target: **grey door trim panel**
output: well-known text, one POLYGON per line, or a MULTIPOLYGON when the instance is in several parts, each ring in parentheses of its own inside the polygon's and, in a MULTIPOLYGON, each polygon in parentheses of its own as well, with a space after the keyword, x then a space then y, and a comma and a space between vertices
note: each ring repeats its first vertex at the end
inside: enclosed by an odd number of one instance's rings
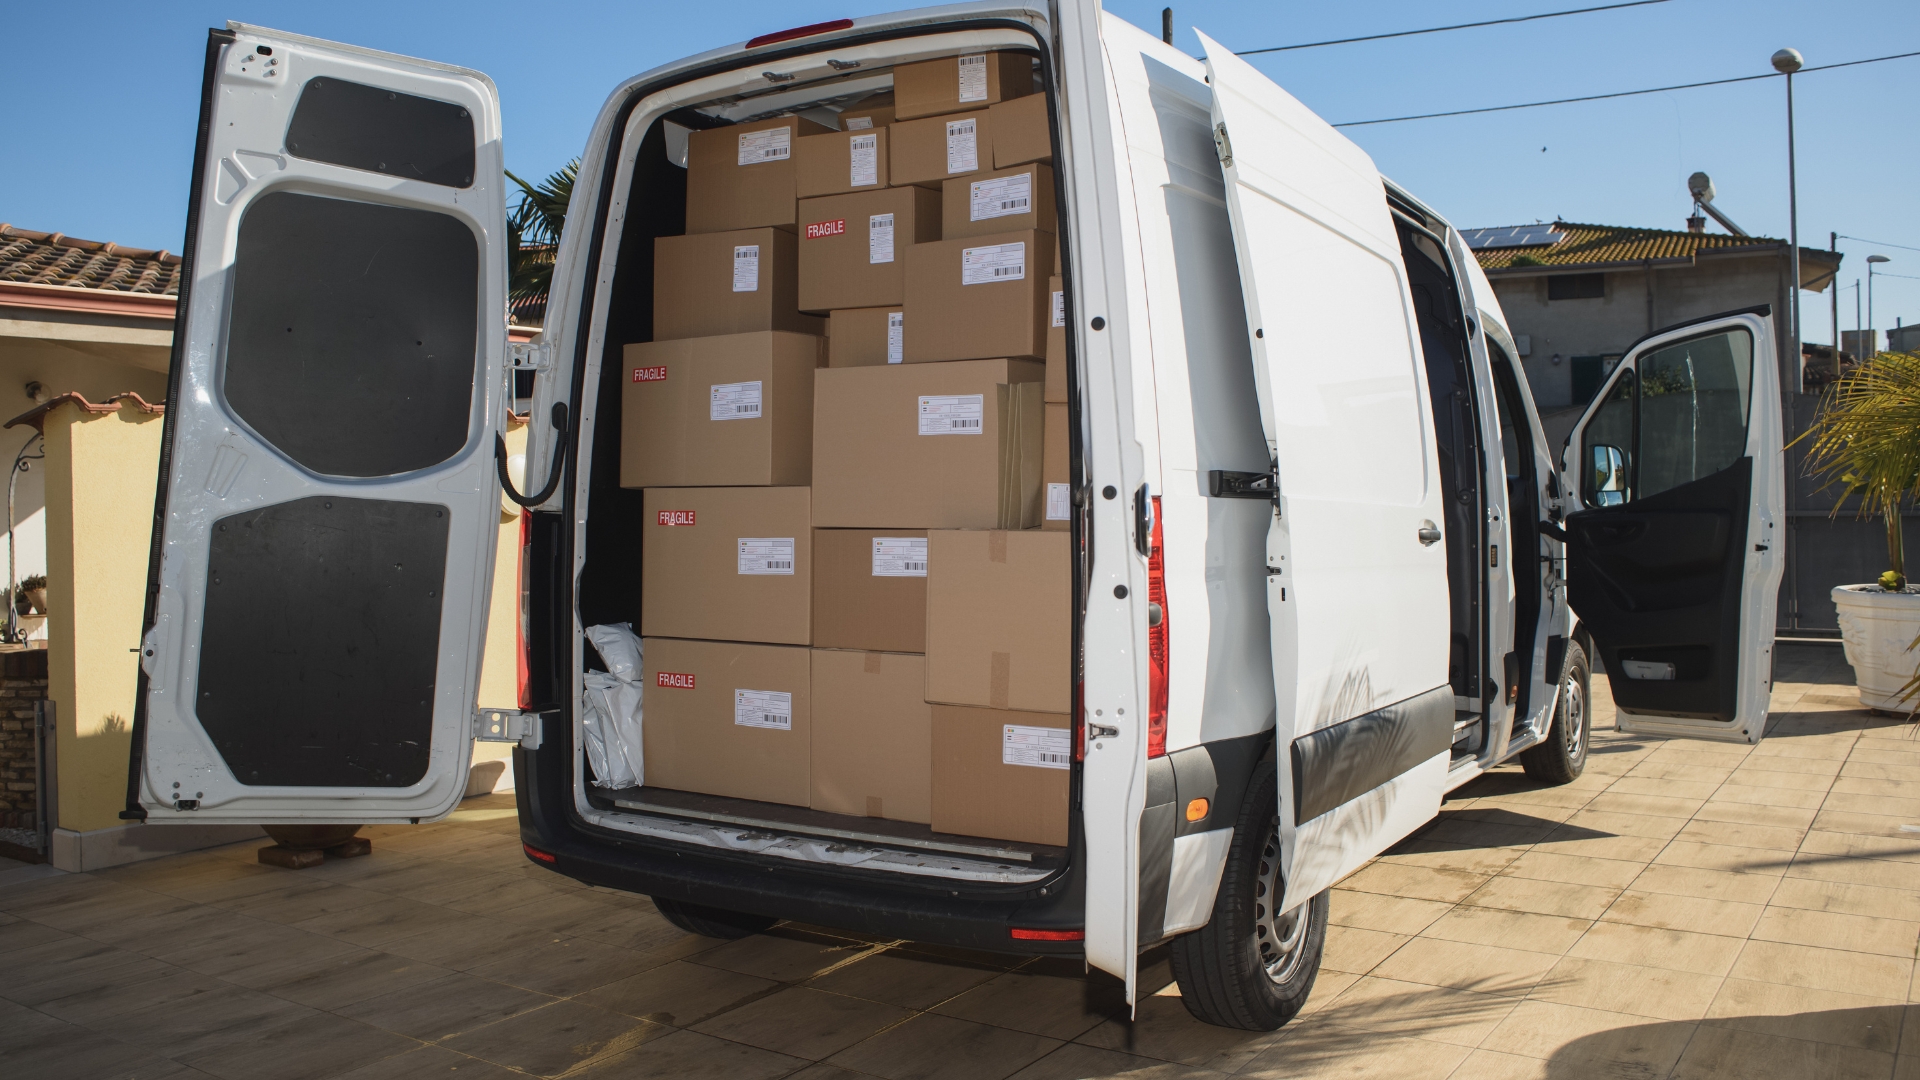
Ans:
POLYGON ((1451 742, 1454 700, 1451 686, 1443 686, 1295 739, 1290 746, 1296 804, 1296 823, 1309 821, 1381 785, 1448 749, 1451 742))

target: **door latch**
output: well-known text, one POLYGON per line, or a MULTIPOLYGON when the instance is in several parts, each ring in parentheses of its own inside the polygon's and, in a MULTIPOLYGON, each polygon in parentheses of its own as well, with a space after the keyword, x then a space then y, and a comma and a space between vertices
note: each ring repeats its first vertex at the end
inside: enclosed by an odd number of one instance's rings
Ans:
POLYGON ((1232 168, 1234 161, 1230 140, 1225 123, 1221 122, 1216 124, 1213 135, 1218 157, 1223 168, 1232 168))
POLYGON ((502 709, 480 709, 474 714, 473 737, 476 741, 516 743, 528 750, 538 750, 542 744, 541 714, 502 709))
POLYGON ((1419 542, 1424 546, 1431 546, 1437 543, 1443 538, 1440 530, 1430 519, 1422 522, 1417 534, 1419 542))
POLYGON ((1088 739, 1113 738, 1119 737, 1119 730, 1116 726, 1112 726, 1093 723, 1088 723, 1087 728, 1088 739))

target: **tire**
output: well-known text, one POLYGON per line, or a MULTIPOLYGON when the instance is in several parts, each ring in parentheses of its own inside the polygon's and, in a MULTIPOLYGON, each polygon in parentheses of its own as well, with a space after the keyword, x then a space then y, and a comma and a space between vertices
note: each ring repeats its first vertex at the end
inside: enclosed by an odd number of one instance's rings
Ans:
POLYGON ((1570 783, 1582 774, 1589 752, 1591 715, 1590 700, 1590 662, 1583 646, 1575 639, 1569 642, 1565 670, 1551 726, 1544 740, 1539 744, 1520 753, 1519 759, 1527 776, 1543 783, 1559 785, 1570 783))
POLYGON ((661 915, 677 928, 695 935, 726 940, 743 938, 764 931, 779 921, 772 917, 756 915, 653 897, 652 901, 661 915))
POLYGON ((1278 809, 1274 761, 1268 759, 1257 768, 1238 818, 1211 917, 1206 926, 1173 938, 1170 949, 1172 968, 1188 1012, 1201 1021, 1223 1027, 1261 1031, 1275 1030, 1294 1017, 1306 1003, 1316 977, 1324 948, 1330 894, 1320 893, 1285 916, 1271 917, 1266 903, 1278 889, 1278 809))

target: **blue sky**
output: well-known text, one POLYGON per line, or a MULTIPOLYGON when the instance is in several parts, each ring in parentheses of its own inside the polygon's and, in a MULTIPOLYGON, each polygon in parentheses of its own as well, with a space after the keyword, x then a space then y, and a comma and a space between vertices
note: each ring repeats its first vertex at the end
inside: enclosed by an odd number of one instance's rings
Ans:
MULTIPOLYGON (((231 18, 474 67, 492 74, 502 90, 508 164, 521 175, 544 175, 579 153, 594 115, 618 80, 673 58, 790 25, 886 10, 897 5, 856 0, 676 4, 596 2, 413 4, 359 0, 245 0, 83 4, 15 3, 0 11, 0 38, 14 45, 0 71, 0 95, 10 114, 7 153, 0 157, 0 222, 133 246, 180 249, 205 29, 231 18)), ((1783 89, 1779 79, 1636 98, 1469 117, 1347 129, 1383 169, 1463 227, 1554 220, 1681 228, 1689 207, 1684 178, 1695 169, 1713 174, 1724 210, 1751 232, 1785 236, 1787 219, 1783 89)), ((1920 5, 1907 0, 1674 0, 1657 6, 1255 58, 1261 69, 1332 122, 1572 96, 1765 72, 1772 51, 1791 44, 1814 65, 1920 49, 1920 5)), ((1920 154, 1913 107, 1920 98, 1920 58, 1807 75, 1797 81, 1802 243, 1825 247, 1829 230, 1920 250, 1920 208, 1913 195, 1920 154)), ((1176 45, 1197 53, 1190 25, 1242 49, 1588 6, 1594 0, 1465 0, 1459 3, 1186 2, 1175 2, 1176 45)), ((1875 288, 1877 324, 1920 320, 1920 251, 1842 241, 1849 284, 1871 250, 1893 257, 1875 288)), ((1111 0, 1108 9, 1157 34, 1162 1, 1111 0)), ((1807 339, 1827 340, 1825 296, 1803 306, 1807 339)), ((1853 292, 1843 293, 1842 327, 1852 327, 1853 292)))

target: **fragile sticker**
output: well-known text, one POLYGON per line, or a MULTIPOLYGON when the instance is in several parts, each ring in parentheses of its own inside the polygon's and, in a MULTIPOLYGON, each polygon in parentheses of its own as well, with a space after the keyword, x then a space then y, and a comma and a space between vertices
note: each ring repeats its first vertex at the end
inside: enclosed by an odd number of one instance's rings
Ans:
POLYGON ((738 575, 771 575, 792 576, 795 572, 795 539, 790 538, 738 538, 737 571, 738 575))
POLYGON ((919 397, 918 434, 923 435, 983 435, 984 394, 965 395, 928 395, 919 397))
POLYGON ((656 381, 667 381, 667 365, 658 366, 637 367, 632 370, 632 381, 636 383, 656 381))
POLYGON ((1064 290, 1056 290, 1052 293, 1051 306, 1051 319, 1050 326, 1058 328, 1065 327, 1064 290))
POLYGON ((845 119, 844 130, 871 130, 874 126, 872 116, 859 116, 845 119))
POLYGON ((1025 241, 962 249, 962 285, 968 285, 1025 279, 1025 241))
POLYGON ((759 285, 759 245, 740 245, 734 247, 734 261, 732 291, 737 293, 742 292, 757 292, 759 285))
POLYGON ((851 136, 849 140, 850 162, 850 187, 872 186, 877 184, 877 134, 851 136))
POLYGON ((972 182, 970 189, 970 220, 977 221, 1030 213, 1032 209, 1032 172, 1024 172, 1013 175, 972 182))
POLYGON ((846 234, 846 219, 842 219, 810 223, 805 226, 804 236, 808 239, 816 239, 846 234))
POLYGON ((923 537, 873 537, 872 542, 872 577, 926 577, 928 562, 928 540, 923 537))
POLYGON ((888 312, 887 335, 887 361, 890 365, 903 363, 904 343, 904 311, 888 312))
POLYGON ((785 160, 791 157, 791 131, 786 125, 774 128, 743 133, 738 136, 738 165, 742 166, 775 161, 785 160))
POLYGON ((762 381, 755 381, 725 384, 711 384, 710 389, 710 421, 757 419, 762 416, 762 381))
POLYGON ((958 60, 958 100, 962 103, 987 100, 987 56, 984 54, 962 55, 958 60))
POLYGON ((869 225, 869 264, 893 263, 895 257, 895 215, 891 213, 871 215, 869 225))
POLYGON ((696 689, 696 678, 693 673, 680 673, 661 671, 656 674, 656 685, 665 688, 696 689))
POLYGON ((1045 520, 1052 521, 1065 521, 1070 519, 1070 484, 1050 483, 1046 485, 1045 520))
POLYGON ((1003 727, 1002 764, 1009 765, 1061 769, 1071 768, 1071 748, 1070 729, 1008 724, 1003 727))
POLYGON ((792 730, 792 694, 787 692, 735 689, 735 724, 741 726, 785 730, 792 730))
POLYGON ((962 120, 946 122, 947 142, 947 170, 949 174, 970 172, 978 169, 977 121, 972 117, 962 120))
POLYGON ((657 512, 657 525, 662 526, 694 526, 696 522, 696 512, 690 509, 685 510, 661 510, 657 512))

